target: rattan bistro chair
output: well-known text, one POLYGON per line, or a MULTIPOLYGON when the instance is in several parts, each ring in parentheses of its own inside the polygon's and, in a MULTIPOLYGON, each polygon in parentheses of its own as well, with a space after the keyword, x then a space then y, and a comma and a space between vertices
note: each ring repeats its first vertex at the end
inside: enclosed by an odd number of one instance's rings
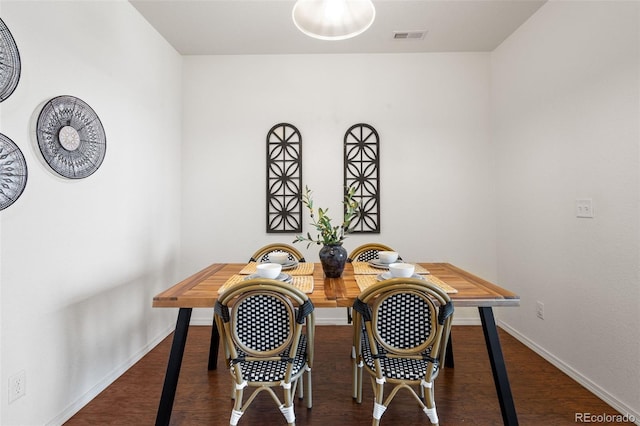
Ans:
POLYGON ((268 261, 268 254, 274 251, 278 251, 285 252, 289 254, 289 260, 294 261, 302 262, 306 262, 301 252, 295 248, 287 244, 279 243, 273 243, 265 246, 261 248, 254 253, 249 260, 249 262, 263 262, 268 261))
MULTIPOLYGON (((367 262, 371 260, 378 259, 378 251, 395 251, 388 246, 382 244, 376 243, 368 243, 358 247, 352 251, 348 256, 348 262, 367 262)), ((402 260, 400 256, 398 260, 402 260)))
POLYGON ((305 386, 304 393, 307 407, 312 408, 311 377, 311 369, 313 362, 314 318, 314 306, 305 294, 291 285, 279 281, 264 279, 253 279, 239 283, 223 293, 215 304, 215 317, 224 345, 224 349, 234 384, 234 404, 229 425, 236 425, 245 411, 260 392, 267 391, 275 402, 289 425, 295 425, 295 415, 293 401, 297 386, 305 386), (244 402, 244 387, 256 388, 244 402), (282 403, 274 389, 281 386, 284 394, 282 403))
MULTIPOLYGON (((367 261, 378 259, 378 255, 379 251, 395 251, 390 247, 383 244, 377 243, 368 243, 363 245, 362 245, 351 251, 351 252, 348 256, 347 262, 351 263, 354 262, 369 262, 367 261)), ((347 320, 348 324, 352 324, 352 310, 349 306, 347 309, 347 320)), ((399 255, 398 260, 402 262, 402 258, 399 255)))
POLYGON ((354 396, 359 404, 362 399, 362 374, 363 368, 370 375, 374 393, 373 426, 378 425, 385 410, 400 389, 407 389, 415 398, 433 425, 438 425, 433 383, 439 372, 441 360, 444 360, 454 308, 449 296, 442 290, 425 280, 410 278, 395 278, 377 283, 364 290, 354 303, 354 349, 356 356, 354 367, 355 375, 354 396), (393 386, 388 398, 384 398, 385 382, 393 386))

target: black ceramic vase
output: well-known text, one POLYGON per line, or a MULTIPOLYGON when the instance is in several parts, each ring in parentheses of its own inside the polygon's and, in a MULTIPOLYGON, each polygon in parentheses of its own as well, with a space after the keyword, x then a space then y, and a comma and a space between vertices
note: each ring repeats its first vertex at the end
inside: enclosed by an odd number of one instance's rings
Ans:
POLYGON ((342 247, 342 243, 338 243, 336 244, 324 245, 320 251, 319 256, 325 276, 329 278, 337 278, 341 276, 343 272, 347 258, 347 253, 346 249, 342 247))

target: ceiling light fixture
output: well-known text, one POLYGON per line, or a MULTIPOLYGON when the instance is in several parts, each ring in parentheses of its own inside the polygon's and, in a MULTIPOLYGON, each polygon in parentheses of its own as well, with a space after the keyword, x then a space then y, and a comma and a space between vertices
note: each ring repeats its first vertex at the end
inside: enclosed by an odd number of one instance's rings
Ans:
POLYGON ((342 40, 354 37, 366 31, 371 25, 375 18, 375 8, 371 0, 297 0, 292 13, 294 23, 301 32, 311 37, 323 40, 342 40))

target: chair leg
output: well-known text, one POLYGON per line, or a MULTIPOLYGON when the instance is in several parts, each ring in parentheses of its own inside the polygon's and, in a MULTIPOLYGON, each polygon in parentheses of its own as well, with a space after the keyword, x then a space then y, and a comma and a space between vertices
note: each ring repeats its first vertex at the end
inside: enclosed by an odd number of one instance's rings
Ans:
POLYGON ((355 347, 352 347, 351 359, 352 363, 352 396, 355 400, 356 399, 358 394, 357 379, 358 375, 357 370, 357 365, 355 347))
POLYGON ((304 391, 305 393, 304 386, 304 382, 305 382, 304 378, 304 374, 302 374, 298 379, 296 388, 297 386, 298 399, 302 400, 303 398, 304 400, 304 391))
POLYGON ((373 415, 372 426, 378 426, 380 423, 380 419, 386 410, 386 406, 383 405, 384 401, 384 379, 379 380, 375 378, 374 391, 374 402, 373 415))
POLYGON ((244 386, 234 385, 234 397, 235 401, 230 420, 230 426, 234 426, 237 425, 240 418, 243 414, 242 407, 243 396, 243 392, 244 386))
POLYGON ((424 410, 425 414, 427 414, 432 426, 439 426, 439 420, 437 414, 434 395, 433 382, 428 386, 421 386, 424 394, 424 400, 426 407, 424 410))
POLYGON ((363 368, 362 361, 360 361, 356 360, 356 385, 357 389, 356 402, 358 403, 362 403, 362 392, 363 368))
POLYGON ((293 413, 293 405, 287 405, 289 406, 282 404, 279 408, 281 412, 287 421, 287 425, 290 426, 295 426, 295 416, 293 413))
POLYGON ((287 422, 287 426, 295 426, 295 416, 293 404, 292 398, 293 399, 292 391, 290 387, 283 387, 284 393, 284 405, 280 406, 280 410, 284 416, 287 422))
POLYGON ((307 375, 306 382, 305 380, 306 387, 305 391, 306 395, 307 408, 312 408, 313 403, 312 402, 312 382, 311 369, 307 367, 308 368, 305 374, 307 375))

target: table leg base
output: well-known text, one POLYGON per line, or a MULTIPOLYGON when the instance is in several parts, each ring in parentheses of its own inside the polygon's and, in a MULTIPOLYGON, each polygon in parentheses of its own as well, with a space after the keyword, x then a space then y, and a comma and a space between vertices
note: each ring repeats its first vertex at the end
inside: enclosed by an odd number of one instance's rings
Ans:
POLYGON ((510 426, 518 426, 518 421, 507 373, 493 312, 491 307, 478 307, 479 311, 493 375, 504 424, 510 426))
POLYGON ((212 329, 210 344, 209 353, 208 366, 208 370, 217 370, 217 360, 218 356, 220 335, 214 318, 212 329))
POLYGON ((173 339, 162 392, 157 414, 155 426, 168 426, 170 419, 174 400, 187 337, 192 308, 180 308, 173 339))

